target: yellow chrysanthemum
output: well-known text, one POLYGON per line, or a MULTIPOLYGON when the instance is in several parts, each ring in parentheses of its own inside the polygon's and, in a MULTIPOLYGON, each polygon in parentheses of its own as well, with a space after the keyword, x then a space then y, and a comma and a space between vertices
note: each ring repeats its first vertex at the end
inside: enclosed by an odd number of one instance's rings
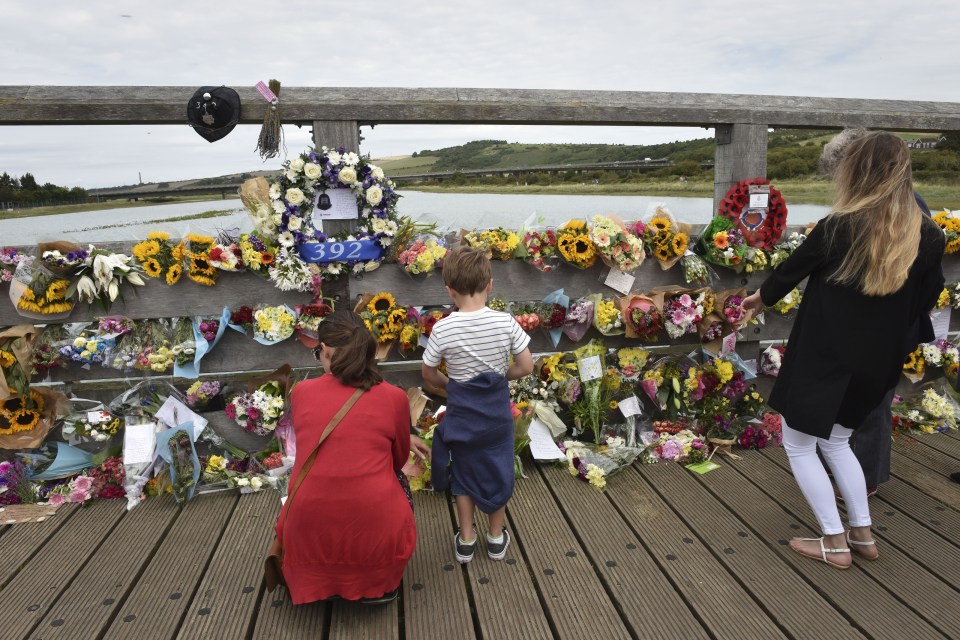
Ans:
POLYGON ((178 282, 182 274, 182 267, 178 264, 173 264, 168 270, 166 274, 165 281, 167 285, 172 285, 178 282))
POLYGON ((372 314, 376 314, 379 312, 384 312, 397 305, 395 299, 389 292, 381 292, 372 297, 365 308, 372 314))
POLYGON ((948 290, 945 287, 940 294, 937 301, 936 306, 937 308, 941 309, 945 308, 950 305, 950 295, 948 290))

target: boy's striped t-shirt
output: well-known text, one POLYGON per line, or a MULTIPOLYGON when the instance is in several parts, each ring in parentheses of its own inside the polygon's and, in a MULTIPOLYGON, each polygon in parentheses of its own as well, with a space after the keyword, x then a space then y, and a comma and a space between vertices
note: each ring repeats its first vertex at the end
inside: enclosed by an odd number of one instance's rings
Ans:
POLYGON ((527 348, 530 338, 509 313, 495 311, 485 307, 477 311, 467 312, 454 312, 434 325, 423 355, 423 362, 429 366, 438 367, 442 360, 446 362, 447 376, 459 382, 465 382, 486 371, 492 371, 505 376, 509 363, 509 354, 517 355, 527 348))

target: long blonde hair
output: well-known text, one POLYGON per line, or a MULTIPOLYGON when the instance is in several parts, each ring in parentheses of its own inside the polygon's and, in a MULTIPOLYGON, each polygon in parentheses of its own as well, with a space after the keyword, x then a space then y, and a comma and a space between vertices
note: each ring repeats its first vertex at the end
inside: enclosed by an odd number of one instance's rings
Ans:
POLYGON ((900 138, 887 132, 877 131, 851 142, 835 175, 839 191, 830 216, 846 225, 833 225, 834 233, 827 240, 832 243, 838 227, 845 226, 849 232, 851 244, 839 268, 829 279, 835 283, 857 286, 862 293, 869 296, 883 296, 896 292, 903 286, 918 252, 923 214, 916 201, 913 189, 910 150, 900 138))

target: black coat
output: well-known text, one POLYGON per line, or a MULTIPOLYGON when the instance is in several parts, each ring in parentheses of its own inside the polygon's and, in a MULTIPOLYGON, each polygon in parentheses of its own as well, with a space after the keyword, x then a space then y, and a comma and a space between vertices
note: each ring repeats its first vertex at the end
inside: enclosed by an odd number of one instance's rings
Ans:
POLYGON ((927 216, 923 218, 918 255, 902 288, 887 296, 866 296, 853 287, 827 282, 827 277, 836 271, 851 246, 848 232, 839 226, 833 247, 827 248, 826 233, 834 224, 846 225, 829 215, 817 225, 806 240, 760 287, 761 299, 766 306, 772 305, 808 277, 807 283, 780 372, 769 400, 769 405, 781 413, 790 427, 806 434, 827 438, 835 423, 855 429, 897 383, 905 357, 919 343, 935 339, 929 319, 922 321, 935 304, 945 284, 941 264, 945 244, 943 232, 927 216))

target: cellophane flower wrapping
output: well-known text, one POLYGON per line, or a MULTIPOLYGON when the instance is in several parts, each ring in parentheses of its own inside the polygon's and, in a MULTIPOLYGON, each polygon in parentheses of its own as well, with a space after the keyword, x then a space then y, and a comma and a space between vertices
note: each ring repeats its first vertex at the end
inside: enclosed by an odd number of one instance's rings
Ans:
POLYGON ((667 270, 673 267, 687 251, 690 243, 690 225, 680 224, 664 203, 651 203, 647 213, 642 221, 634 222, 634 231, 642 240, 648 254, 656 259, 662 270, 667 270))
POLYGON ((431 234, 418 234, 406 241, 403 247, 398 249, 396 257, 398 265, 408 276, 426 276, 441 268, 447 253, 447 249, 443 239, 431 234))
POLYGON ((894 429, 912 432, 931 433, 956 429, 960 418, 960 405, 946 382, 942 379, 924 385, 915 393, 903 398, 895 398, 891 408, 894 418, 894 429))
POLYGON ((654 298, 636 294, 630 294, 619 299, 619 307, 627 338, 638 338, 646 342, 656 341, 659 335, 664 328, 664 317, 660 306, 654 298))
POLYGON ((518 257, 545 274, 551 272, 560 266, 561 260, 557 243, 557 232, 553 229, 534 228, 521 231, 521 241, 517 253, 518 257))
POLYGON ((705 259, 715 264, 738 270, 743 268, 744 255, 747 249, 747 244, 738 228, 732 222, 721 216, 715 216, 703 231, 699 240, 705 259))
POLYGON ((607 479, 617 472, 630 466, 643 452, 643 448, 627 446, 623 438, 606 438, 602 445, 589 445, 573 440, 567 440, 562 443, 562 449, 566 458, 569 473, 599 490, 604 490, 607 485, 607 479))
POLYGON ((572 301, 567 311, 563 327, 563 334, 570 340, 576 343, 583 339, 583 338, 592 325, 594 317, 594 302, 588 297, 581 297, 572 301))
POLYGON ((786 345, 769 345, 761 354, 758 363, 758 371, 769 376, 777 377, 779 373, 781 365, 786 352, 786 345))
POLYGON ((715 272, 702 257, 692 252, 688 251, 681 257, 680 261, 684 276, 685 282, 689 285, 696 285, 702 287, 709 287, 718 277, 715 272))
POLYGON ((641 265, 645 257, 644 243, 627 229, 623 222, 610 216, 593 216, 589 237, 606 265, 624 272, 631 272, 641 265))
POLYGON ((20 261, 9 284, 9 297, 19 315, 28 318, 42 320, 46 322, 65 319, 72 312, 74 303, 68 299, 69 280, 52 272, 37 259, 20 261))
POLYGON ((552 344, 556 348, 563 333, 570 298, 563 293, 563 289, 559 289, 545 296, 537 310, 540 328, 547 334, 552 344))
POLYGON ((612 298, 606 297, 599 293, 595 293, 586 298, 593 304, 594 315, 593 316, 593 326, 602 334, 606 336, 622 335, 625 330, 617 300, 612 298))
POLYGON ((54 345, 58 350, 63 361, 87 370, 91 370, 91 365, 107 366, 112 357, 112 353, 116 346, 114 337, 106 337, 99 333, 99 324, 79 323, 64 324, 65 337, 54 345))

